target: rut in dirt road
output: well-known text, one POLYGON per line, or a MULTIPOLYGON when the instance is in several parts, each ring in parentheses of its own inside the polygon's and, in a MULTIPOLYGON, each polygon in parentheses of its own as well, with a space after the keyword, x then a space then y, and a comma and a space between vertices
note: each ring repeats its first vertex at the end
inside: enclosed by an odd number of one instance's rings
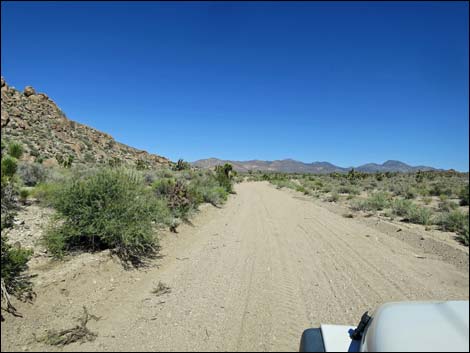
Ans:
POLYGON ((94 306, 94 313, 103 317, 93 328, 100 334, 94 342, 67 346, 65 350, 117 350, 124 351, 157 350, 172 351, 183 350, 198 351, 202 350, 271 351, 298 350, 300 337, 303 330, 321 323, 356 324, 364 311, 372 309, 383 302, 405 300, 435 300, 468 299, 469 281, 468 273, 438 259, 419 259, 415 257, 416 250, 403 242, 362 224, 360 220, 343 218, 308 200, 299 199, 266 183, 243 183, 236 185, 236 193, 222 209, 211 209, 195 227, 184 227, 176 240, 163 245, 164 258, 160 266, 141 275, 141 279, 131 286, 116 288, 111 296, 94 306), (151 296, 152 286, 159 280, 171 286, 171 293, 159 297, 151 296))

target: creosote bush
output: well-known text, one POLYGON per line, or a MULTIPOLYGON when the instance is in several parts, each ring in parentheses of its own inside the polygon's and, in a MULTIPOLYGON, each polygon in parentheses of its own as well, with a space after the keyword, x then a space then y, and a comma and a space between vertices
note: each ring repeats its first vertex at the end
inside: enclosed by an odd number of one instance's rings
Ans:
POLYGON ((58 220, 52 224, 45 236, 44 241, 49 250, 55 255, 59 257, 71 250, 78 249, 89 250, 112 249, 126 262, 138 263, 142 257, 153 253, 157 247, 157 240, 153 231, 153 222, 162 217, 165 207, 160 200, 156 199, 137 174, 129 170, 117 168, 105 168, 84 177, 74 177, 55 191, 51 202, 58 212, 58 220))
POLYGON ((455 210, 450 212, 444 213, 438 219, 437 223, 443 230, 448 231, 454 232, 458 234, 461 241, 464 245, 469 245, 469 216, 468 211, 466 214, 458 210, 455 210))
POLYGON ((31 250, 13 246, 8 243, 6 238, 3 234, 1 237, 1 277, 6 289, 10 294, 14 294, 21 297, 25 290, 30 290, 30 282, 20 277, 21 273, 27 269, 27 263, 32 253, 31 250))

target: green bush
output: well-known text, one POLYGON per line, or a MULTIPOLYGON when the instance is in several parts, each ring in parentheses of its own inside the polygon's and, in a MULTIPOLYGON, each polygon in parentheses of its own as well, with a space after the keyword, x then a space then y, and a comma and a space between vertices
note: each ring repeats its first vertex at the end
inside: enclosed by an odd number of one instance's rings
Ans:
POLYGON ((8 146, 8 154, 12 157, 16 159, 20 159, 23 154, 23 148, 21 144, 16 142, 10 142, 8 146))
POLYGON ((219 205, 226 201, 228 195, 225 189, 226 188, 224 188, 220 186, 216 186, 216 187, 204 189, 202 193, 203 195, 203 201, 209 203, 213 205, 219 205))
POLYGON ((426 197, 428 196, 424 197, 423 198, 422 200, 424 204, 428 205, 432 202, 432 198, 430 197, 426 197))
POLYGON ((337 202, 339 199, 339 194, 336 192, 332 192, 330 196, 325 199, 329 202, 337 202))
POLYGON ((449 212, 458 208, 458 204, 452 201, 446 200, 444 201, 439 202, 438 206, 439 210, 445 212, 449 212))
POLYGON ((20 275, 27 269, 27 263, 33 251, 17 247, 13 247, 7 242, 7 238, 2 233, 1 240, 1 278, 5 285, 5 288, 9 294, 12 294, 18 297, 22 297, 23 294, 31 289, 31 285, 29 281, 20 275))
POLYGON ((45 206, 53 206, 54 202, 54 198, 61 194, 57 191, 61 188, 61 184, 56 182, 49 182, 47 183, 41 183, 35 186, 31 191, 31 196, 35 198, 45 206))
POLYGON ((376 192, 364 200, 357 200, 351 204, 351 208, 354 210, 371 211, 375 211, 382 210, 386 208, 390 205, 390 197, 387 193, 383 192, 376 192))
POLYGON ((338 193, 354 195, 359 195, 360 193, 359 189, 356 187, 348 186, 345 185, 338 187, 337 191, 338 193))
POLYGON ((269 181, 279 189, 286 187, 287 188, 294 189, 295 191, 299 185, 295 183, 290 180, 283 180, 273 179, 269 181))
POLYGON ((17 159, 11 156, 6 156, 1 158, 1 176, 4 177, 10 178, 16 173, 17 169, 17 159))
POLYGON ((410 213, 410 210, 414 207, 415 207, 413 203, 411 201, 404 199, 394 199, 391 204, 392 210, 395 215, 403 217, 407 217, 410 213))
POLYGON ((301 185, 297 185, 295 188, 295 190, 304 194, 307 195, 309 194, 309 192, 305 187, 301 185))
POLYGON ((418 224, 429 225, 433 216, 433 212, 429 209, 425 207, 420 207, 414 204, 410 201, 406 199, 396 199, 391 202, 392 211, 394 215, 400 216, 405 218, 409 222, 418 224))
POLYGON ((21 188, 19 193, 20 201, 24 204, 26 203, 28 196, 29 198, 30 192, 29 190, 25 188, 21 188))
POLYGON ((366 200, 368 207, 369 210, 382 210, 387 207, 388 207, 390 202, 389 200, 390 198, 388 194, 384 192, 377 192, 375 193, 374 193, 366 200))
POLYGON ((407 187, 404 195, 406 199, 415 199, 417 196, 417 190, 412 187, 407 187))
POLYGON ((15 214, 18 207, 17 205, 16 198, 18 194, 18 191, 14 184, 5 180, 6 179, 2 178, 1 185, 1 230, 12 226, 15 214))
POLYGON ((407 219, 412 223, 427 225, 431 224, 433 213, 430 209, 423 207, 415 206, 410 209, 410 210, 407 216, 407 219))
POLYGON ((468 246, 469 234, 469 215, 467 212, 466 214, 458 210, 454 210, 454 211, 442 214, 436 223, 440 226, 442 230, 447 231, 454 232, 458 234, 460 239, 464 244, 468 246))
POLYGON ((442 182, 438 182, 438 183, 433 184, 430 190, 430 194, 434 196, 438 196, 442 195, 451 196, 453 192, 451 187, 442 182))
POLYGON ((93 174, 81 178, 75 177, 56 190, 52 198, 53 206, 57 209, 59 221, 54 223, 46 233, 44 241, 51 253, 59 257, 70 250, 77 249, 87 250, 112 249, 126 262, 138 263, 142 257, 152 254, 157 249, 157 240, 154 234, 152 223, 161 218, 164 207, 145 186, 142 180, 133 172, 123 169, 104 168, 93 174))
POLYGON ((17 158, 20 158, 23 150, 20 144, 13 142, 9 143, 7 148, 3 140, 1 142, 1 217, 1 229, 3 229, 11 226, 18 207, 17 202, 18 190, 16 173, 17 169, 17 158))
POLYGON ((228 193, 224 187, 220 186, 214 175, 207 173, 209 174, 204 174, 193 177, 188 186, 188 192, 189 192, 191 201, 197 205, 204 202, 210 203, 215 206, 219 205, 227 200, 228 193))

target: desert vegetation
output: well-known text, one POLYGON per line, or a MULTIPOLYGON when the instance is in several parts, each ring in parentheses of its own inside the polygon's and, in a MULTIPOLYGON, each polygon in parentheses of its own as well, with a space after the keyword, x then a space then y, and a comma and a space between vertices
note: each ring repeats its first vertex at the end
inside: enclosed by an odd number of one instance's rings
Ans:
POLYGON ((159 247, 158 235, 160 230, 167 228, 176 233, 179 223, 188 221, 202 203, 209 203, 218 207, 225 202, 232 189, 233 175, 230 164, 216 170, 195 170, 186 162, 180 160, 172 165, 159 168, 151 168, 141 163, 134 166, 117 162, 108 164, 95 164, 76 166, 72 163, 62 163, 57 166, 47 167, 40 163, 20 161, 23 149, 21 144, 12 141, 2 142, 2 254, 1 258, 2 272, 2 297, 6 302, 10 313, 15 311, 9 300, 9 294, 21 298, 26 291, 31 289, 30 284, 23 275, 32 254, 31 250, 12 245, 7 236, 9 228, 14 225, 17 212, 32 200, 40 206, 54 209, 54 215, 44 230, 41 242, 50 256, 59 259, 81 252, 91 252, 109 249, 120 258, 125 266, 142 264, 157 254, 159 247))
POLYGON ((187 163, 181 160, 172 167, 157 169, 140 168, 138 164, 134 168, 127 166, 98 166, 76 169, 60 168, 51 173, 49 179, 36 185, 30 193, 46 206, 51 206, 57 211, 57 215, 46 232, 43 241, 49 251, 55 256, 60 258, 72 251, 79 250, 95 251, 105 249, 111 249, 125 262, 136 264, 144 257, 154 255, 158 248, 157 230, 166 227, 175 232, 180 223, 188 220, 201 204, 206 202, 218 206, 226 200, 232 184, 230 170, 224 171, 223 178, 220 171, 199 171, 190 169, 187 163))
POLYGON ((22 146, 18 143, 12 141, 7 143, 2 142, 1 149, 1 297, 6 306, 6 311, 15 315, 19 315, 9 299, 12 294, 21 299, 29 299, 32 294, 31 285, 27 277, 21 274, 26 270, 28 261, 31 255, 31 251, 23 248, 19 245, 12 246, 9 242, 4 230, 12 226, 14 218, 19 207, 18 202, 19 197, 25 198, 25 195, 19 187, 20 181, 16 173, 18 168, 18 160, 21 156, 23 152, 22 146))
POLYGON ((288 188, 301 192, 305 195, 329 202, 336 202, 346 206, 354 213, 375 214, 395 220, 423 225, 428 229, 433 228, 455 233, 458 240, 468 247, 469 240, 469 215, 468 211, 469 185, 468 173, 461 173, 454 171, 419 171, 415 173, 361 173, 353 169, 346 173, 335 173, 318 175, 306 174, 263 173, 259 172, 245 174, 243 179, 255 181, 267 180, 278 188, 288 188))

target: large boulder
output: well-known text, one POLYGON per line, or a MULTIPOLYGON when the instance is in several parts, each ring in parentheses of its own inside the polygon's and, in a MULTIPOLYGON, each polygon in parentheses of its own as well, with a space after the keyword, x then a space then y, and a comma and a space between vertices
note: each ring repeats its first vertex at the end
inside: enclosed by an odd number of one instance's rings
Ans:
POLYGON ((2 75, 1 80, 1 87, 3 87, 7 84, 6 83, 4 79, 2 75))
POLYGON ((35 95, 36 93, 33 87, 29 86, 26 86, 23 93, 24 93, 25 96, 28 97, 32 95, 35 95))

